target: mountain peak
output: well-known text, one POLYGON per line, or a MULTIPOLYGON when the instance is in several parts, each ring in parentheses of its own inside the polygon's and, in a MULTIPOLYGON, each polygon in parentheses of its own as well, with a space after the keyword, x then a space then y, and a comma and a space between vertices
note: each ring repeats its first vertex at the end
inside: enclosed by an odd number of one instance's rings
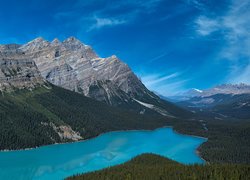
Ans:
POLYGON ((119 59, 118 58, 116 55, 112 55, 111 58, 115 59, 119 59))
POLYGON ((28 43, 21 46, 20 49, 24 51, 36 51, 41 50, 41 49, 49 46, 50 44, 50 42, 46 40, 41 37, 39 37, 29 42, 28 43))
POLYGON ((44 41, 44 38, 40 36, 40 37, 35 38, 34 41, 36 40, 39 41, 44 41))
POLYGON ((28 41, 28 45, 30 43, 37 43, 48 42, 48 41, 41 37, 39 37, 35 38, 35 39, 30 41, 29 43, 28 41))
POLYGON ((73 51, 76 50, 83 48, 84 48, 87 46, 81 42, 81 41, 76 38, 72 36, 68 38, 63 41, 63 45, 68 49, 73 50, 73 51))
POLYGON ((199 89, 195 88, 190 89, 195 92, 197 92, 202 93, 203 91, 199 89))
POLYGON ((178 97, 186 97, 184 98, 191 97, 199 96, 204 92, 201 90, 196 88, 192 88, 188 90, 180 93, 175 96, 178 97))
POLYGON ((62 42, 66 43, 78 43, 83 44, 80 40, 72 36, 69 37, 62 42))
POLYGON ((50 43, 53 45, 57 45, 61 44, 60 40, 57 38, 56 38, 50 43))

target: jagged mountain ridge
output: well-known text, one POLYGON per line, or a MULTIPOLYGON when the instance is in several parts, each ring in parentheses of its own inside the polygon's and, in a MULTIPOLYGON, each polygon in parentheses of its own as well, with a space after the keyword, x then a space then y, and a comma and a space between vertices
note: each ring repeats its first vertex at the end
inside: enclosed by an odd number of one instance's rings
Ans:
POLYGON ((250 86, 246 84, 240 83, 242 84, 227 84, 219 85, 213 88, 206 90, 201 91, 198 95, 194 96, 189 96, 189 98, 183 101, 177 102, 177 104, 192 111, 199 112, 208 112, 216 115, 217 119, 237 118, 244 119, 250 118, 250 86))
POLYGON ((199 95, 200 96, 206 97, 209 96, 219 94, 230 94, 235 95, 242 94, 246 94, 250 93, 250 85, 244 84, 245 83, 242 83, 238 84, 224 84, 216 86, 213 88, 202 91, 199 95))
POLYGON ((89 86, 96 83, 96 81, 104 81, 109 80, 115 83, 119 88, 125 92, 133 95, 138 94, 142 84, 133 73, 127 65, 119 60, 116 56, 112 56, 107 58, 101 58, 95 53, 91 47, 82 43, 74 37, 70 37, 62 42, 56 39, 51 42, 45 40, 41 38, 38 38, 18 48, 22 51, 29 57, 34 60, 43 77, 47 79, 50 82, 56 85, 61 86, 67 89, 82 93, 87 96, 89 96, 89 86), (130 84, 134 83, 133 86, 130 84))
MULTIPOLYGON (((219 95, 219 94, 230 95, 231 95, 250 94, 250 85, 242 83, 238 84, 224 84, 218 85, 212 88, 201 90, 194 88, 188 90, 181 93, 176 94, 175 96, 171 96, 167 97, 170 101, 177 102, 189 101, 193 99, 193 100, 202 99, 209 99, 210 96, 219 95)), ((206 103, 212 102, 210 100, 208 101, 206 100, 206 103)))
POLYGON ((179 95, 180 96, 188 98, 197 97, 206 97, 218 94, 230 94, 234 95, 241 94, 246 94, 250 93, 250 85, 242 83, 238 84, 223 84, 215 86, 215 87, 203 90, 196 89, 194 88, 187 91, 179 95))
POLYGON ((183 110, 170 103, 164 101, 147 89, 135 74, 131 70, 129 67, 114 55, 107 58, 102 58, 97 55, 91 47, 82 43, 78 39, 71 37, 61 42, 57 38, 50 42, 42 38, 38 38, 23 45, 11 45, 11 53, 7 53, 9 45, 2 46, 1 53, 7 56, 12 56, 28 60, 35 63, 42 77, 52 84, 68 89, 111 105, 123 107, 137 111, 141 113, 156 111, 161 114, 168 115, 172 117, 176 114, 180 115, 183 110))
MULTIPOLYGON (((105 132, 117 130, 140 129, 148 129, 160 127, 166 125, 169 118, 164 117, 159 115, 158 111, 164 115, 168 115, 166 110, 145 107, 148 115, 142 115, 142 106, 133 99, 138 95, 124 92, 115 81, 102 79, 93 81, 89 88, 90 91, 96 99, 105 101, 107 99, 112 100, 111 105, 122 101, 129 104, 123 108, 113 107, 106 104, 84 96, 79 91, 73 92, 74 89, 67 90, 58 86, 67 85, 71 85, 71 79, 62 75, 72 75, 74 68, 65 63, 72 60, 79 60, 72 57, 80 55, 84 58, 91 56, 86 52, 72 52, 72 49, 83 49, 88 47, 77 42, 69 46, 67 41, 65 46, 60 47, 66 53, 67 59, 57 59, 62 52, 57 49, 53 49, 54 43, 59 44, 56 40, 51 43, 39 38, 25 45, 17 45, 13 44, 0 46, 0 61, 1 65, 0 78, 0 150, 27 148, 56 143, 76 141, 93 137, 105 132), (44 73, 48 73, 48 78, 52 78, 56 80, 48 83, 48 79, 43 77, 44 73), (50 84, 57 82, 62 83, 57 86, 50 84), (36 61, 40 58, 46 58, 42 61, 36 61), (52 62, 50 56, 56 57, 52 62), (61 72, 60 69, 65 70, 67 66, 66 71, 61 72), (54 72, 56 75, 49 75, 54 72), (131 109, 135 110, 138 112, 131 111, 131 109)), ((141 89, 132 83, 130 89, 137 88, 139 93, 141 89)), ((84 71, 80 73, 87 77, 96 74, 86 74, 84 71)), ((76 68, 80 66, 86 66, 81 61, 76 68)), ((92 65, 87 69, 91 70, 93 64, 89 64, 92 65)), ((115 78, 122 77, 116 74, 115 78)), ((75 80, 76 84, 78 84, 78 79, 75 80)))

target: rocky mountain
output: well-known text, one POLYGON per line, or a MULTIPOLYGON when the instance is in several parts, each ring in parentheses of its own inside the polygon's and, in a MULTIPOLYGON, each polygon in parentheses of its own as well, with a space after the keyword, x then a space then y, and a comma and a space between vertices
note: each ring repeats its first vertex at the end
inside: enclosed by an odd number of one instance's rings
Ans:
POLYGON ((208 96, 219 94, 230 94, 234 95, 241 94, 246 94, 250 93, 250 85, 244 84, 245 83, 241 83, 239 84, 224 84, 216 86, 213 88, 202 91, 199 96, 207 97, 208 96))
POLYGON ((194 96, 189 96, 189 98, 185 100, 177 102, 178 105, 195 112, 208 112, 219 115, 215 118, 226 118, 230 117, 237 118, 250 118, 250 86, 245 84, 223 84, 225 85, 220 85, 210 89, 201 91, 198 95, 194 96))
POLYGON ((242 83, 238 84, 225 84, 219 85, 209 89, 201 90, 194 88, 191 89, 175 96, 170 98, 180 100, 187 100, 194 97, 208 97, 213 95, 222 94, 230 94, 234 95, 241 94, 249 94, 250 92, 250 85, 244 84, 245 83, 242 83), (178 98, 175 98, 176 97, 178 98))
POLYGON ((141 113, 149 113, 156 112, 163 115, 171 117, 182 114, 183 110, 170 103, 164 101, 146 88, 136 75, 132 72, 130 68, 117 57, 114 55, 110 57, 104 58, 99 57, 90 46, 84 44, 74 37, 71 37, 61 42, 57 38, 50 42, 42 38, 38 38, 23 45, 9 45, 1 46, 1 54, 7 59, 13 59, 24 62, 22 61, 32 62, 39 72, 34 72, 31 76, 33 80, 37 79, 40 73, 44 79, 53 84, 84 95, 106 103, 110 105, 117 106, 137 111, 141 113))
POLYGON ((35 63, 32 59, 26 58, 26 56, 20 51, 18 51, 19 45, 12 44, 10 45, 0 46, 0 65, 1 69, 0 72, 0 91, 12 91, 15 89, 22 89, 26 88, 31 89, 35 88, 37 86, 43 85, 45 82, 38 69, 35 63))
MULTIPOLYGON (((50 82, 58 86, 81 93, 87 96, 96 96, 91 90, 90 86, 94 86, 97 84, 102 85, 103 89, 106 87, 111 85, 109 81, 110 81, 119 89, 132 96, 136 96, 142 94, 144 89, 143 85, 133 73, 128 66, 119 60, 115 55, 107 58, 101 58, 95 53, 91 47, 82 43, 78 39, 71 37, 62 42, 56 39, 51 42, 49 42, 41 38, 38 38, 18 48, 20 50, 28 57, 33 60, 34 60, 43 77, 50 82), (99 80, 102 83, 98 83, 99 80)), ((112 91, 106 91, 107 95, 107 99, 104 100, 111 104, 112 91)), ((98 98, 99 94, 95 97, 98 98)))
MULTIPOLYGON (((173 117, 165 109, 152 104, 142 102, 135 99, 142 92, 142 88, 145 88, 145 93, 149 92, 126 65, 120 62, 116 57, 111 57, 106 59, 98 59, 94 52, 87 46, 82 44, 76 39, 70 38, 61 43, 55 39, 52 43, 39 38, 25 45, 4 45, 0 46, 0 116, 0 150, 11 149, 11 150, 25 148, 36 147, 41 145, 76 141, 93 137, 105 132, 117 130, 140 129, 150 129, 165 126, 169 119, 163 116, 173 117), (126 102, 128 106, 112 107, 106 103, 116 105, 117 102, 126 102), (96 58, 98 62, 94 62, 96 58)), ((151 98, 158 99, 153 93, 151 98)), ((143 96, 147 102, 146 96, 143 96)))

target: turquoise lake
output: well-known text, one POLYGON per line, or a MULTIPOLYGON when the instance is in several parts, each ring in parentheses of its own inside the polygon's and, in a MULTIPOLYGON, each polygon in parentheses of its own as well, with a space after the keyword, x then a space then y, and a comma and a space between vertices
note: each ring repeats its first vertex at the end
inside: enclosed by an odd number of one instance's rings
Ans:
POLYGON ((54 180, 61 179, 79 173, 88 172, 123 163, 140 154, 145 153, 153 153, 161 155, 185 164, 204 163, 204 162, 196 153, 196 149, 207 139, 192 136, 177 134, 172 128, 167 127, 149 131, 140 130, 136 131, 126 131, 112 132, 104 134, 92 139, 80 142, 73 143, 44 146, 36 149, 5 152, 0 152, 0 179, 11 180, 16 180, 21 179, 26 180, 33 179, 54 180))

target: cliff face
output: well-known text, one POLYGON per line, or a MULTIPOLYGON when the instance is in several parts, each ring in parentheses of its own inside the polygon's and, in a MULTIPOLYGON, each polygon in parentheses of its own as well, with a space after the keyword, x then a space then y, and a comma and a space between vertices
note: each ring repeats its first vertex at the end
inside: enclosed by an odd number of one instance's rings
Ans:
POLYGON ((43 77, 48 81, 56 85, 94 98, 98 100, 102 100, 110 104, 113 102, 112 97, 121 95, 121 91, 131 97, 138 97, 142 96, 146 93, 150 93, 126 64, 119 60, 115 55, 107 58, 101 58, 95 53, 91 47, 82 43, 74 37, 71 37, 62 42, 56 39, 51 42, 49 42, 41 38, 38 38, 22 46, 18 47, 18 50, 25 54, 28 59, 32 59, 36 64, 43 77), (94 92, 92 87, 96 87, 94 92), (104 92, 105 96, 101 96, 104 92), (98 86, 99 90, 96 90, 98 86))
POLYGON ((18 50, 19 46, 14 44, 12 45, 6 45, 0 46, 0 68, 1 66, 0 73, 0 91, 11 91, 15 89, 25 89, 23 88, 31 89, 35 88, 37 86, 44 84, 44 81, 35 63, 32 59, 26 57, 23 53, 18 50))
POLYGON ((110 105, 124 107, 142 113, 157 113, 172 117, 173 114, 180 114, 175 110, 179 111, 177 107, 171 104, 161 100, 158 96, 148 90, 132 71, 129 67, 114 55, 107 58, 102 58, 97 55, 91 47, 82 43, 74 37, 71 37, 61 42, 57 39, 50 42, 42 38, 38 38, 23 45, 10 45, 0 46, 0 55, 2 71, 1 78, 1 88, 3 89, 9 86, 20 87, 33 87, 34 85, 43 83, 42 77, 49 82, 55 85, 84 95, 106 103, 110 105))

